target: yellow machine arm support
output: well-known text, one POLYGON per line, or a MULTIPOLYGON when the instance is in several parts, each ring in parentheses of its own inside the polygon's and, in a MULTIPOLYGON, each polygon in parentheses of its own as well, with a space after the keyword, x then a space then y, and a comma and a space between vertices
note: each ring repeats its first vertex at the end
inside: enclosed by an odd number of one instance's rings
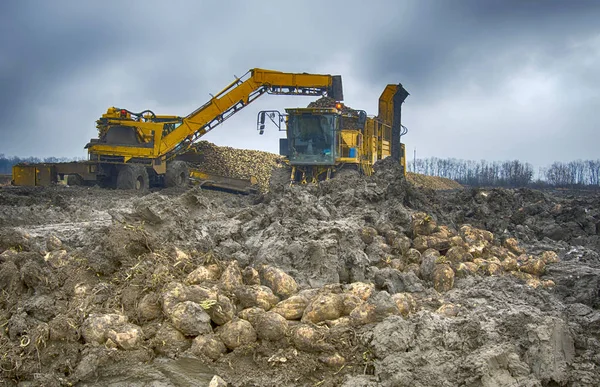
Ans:
POLYGON ((339 101, 343 100, 341 76, 300 73, 289 73, 260 69, 251 69, 248 73, 234 81, 205 104, 184 118, 182 124, 161 139, 159 155, 169 154, 173 155, 185 150, 189 145, 244 107, 265 93, 271 94, 290 95, 320 96, 326 94, 339 101))
POLYGON ((398 86, 393 84, 388 84, 382 93, 379 99, 379 109, 377 118, 382 122, 387 125, 391 127, 393 122, 393 115, 394 111, 393 106, 393 98, 397 90, 398 86))

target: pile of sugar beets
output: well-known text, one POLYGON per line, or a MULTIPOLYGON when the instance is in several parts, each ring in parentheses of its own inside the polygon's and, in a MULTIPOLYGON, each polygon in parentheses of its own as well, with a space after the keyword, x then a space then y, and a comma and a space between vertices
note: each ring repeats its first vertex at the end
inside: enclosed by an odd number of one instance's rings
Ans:
MULTIPOLYGON (((537 257, 525 254, 515 239, 506 239, 502 246, 494 243, 493 233, 464 225, 457 231, 440 226, 424 212, 412 214, 413 239, 392 229, 382 233, 371 227, 360 230, 362 240, 370 247, 399 258, 381 260, 380 267, 372 283, 329 284, 322 287, 301 289, 294 278, 272 265, 241 268, 236 260, 224 261, 209 259, 189 273, 185 279, 168 283, 159 294, 149 292, 137 303, 136 320, 141 324, 166 317, 168 323, 162 325, 150 344, 158 354, 170 355, 190 350, 192 354, 214 360, 239 347, 262 341, 284 341, 299 350, 325 352, 334 348, 324 340, 330 328, 342 326, 356 327, 381 321, 391 315, 408 315, 417 311, 420 306, 419 300, 407 283, 423 282, 440 293, 452 290, 456 276, 482 275, 493 276, 512 275, 532 287, 553 287, 552 280, 540 281, 546 264, 559 261, 556 252, 546 251, 537 257), (402 281, 393 281, 394 275, 402 277, 402 281)), ((144 345, 144 327, 131 323, 124 314, 90 314, 81 325, 81 335, 86 342, 128 351, 144 345)), ((333 352, 322 358, 326 364, 343 365, 345 360, 340 354, 333 352)), ((64 250, 56 250, 47 254, 47 262, 57 264, 57 257, 65 256, 64 250)), ((452 304, 440 305, 438 312, 451 316, 457 312, 452 304)), ((189 255, 177 248, 176 261, 183 262, 190 259, 189 255)), ((80 289, 81 294, 89 293, 84 289, 80 289)))

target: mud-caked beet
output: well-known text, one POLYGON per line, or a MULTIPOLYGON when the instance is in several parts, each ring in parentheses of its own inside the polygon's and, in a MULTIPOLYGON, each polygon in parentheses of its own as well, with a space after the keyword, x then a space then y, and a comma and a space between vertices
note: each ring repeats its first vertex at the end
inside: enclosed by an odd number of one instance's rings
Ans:
POLYGON ((254 268, 250 266, 246 266, 242 272, 243 281, 245 285, 261 285, 260 275, 258 271, 254 268))
POLYGON ((227 352, 227 348, 223 342, 218 335, 213 333, 208 334, 202 335, 195 337, 192 343, 190 350, 191 353, 197 356, 205 356, 215 361, 227 352))
POLYGON ((210 288, 198 285, 191 285, 187 286, 177 282, 171 282, 163 289, 162 298, 162 308, 164 313, 168 315, 173 307, 174 307, 181 302, 190 301, 200 304, 216 298, 217 292, 215 289, 210 288))
POLYGON ((329 349, 329 348, 333 347, 325 341, 327 333, 326 328, 305 324, 301 324, 292 328, 291 336, 294 346, 301 351, 312 352, 317 352, 329 349))
POLYGON ((393 294, 400 292, 421 292, 425 290, 425 284, 414 272, 410 271, 404 273, 394 269, 389 268, 385 268, 375 272, 374 277, 374 282, 377 289, 387 291, 388 293, 393 294))
POLYGON ((190 301, 184 301, 174 306, 171 310, 169 316, 172 325, 186 336, 194 336, 202 334, 206 334, 212 332, 212 328, 210 323, 211 319, 207 312, 205 310, 200 304, 190 301))
POLYGON ((506 271, 514 271, 518 269, 518 263, 516 259, 512 257, 506 257, 501 263, 502 268, 506 271))
POLYGON ((66 250, 58 249, 49 252, 44 256, 44 260, 53 268, 56 269, 61 268, 69 264, 71 260, 71 258, 66 250))
POLYGON ((446 303, 448 304, 444 304, 437 309, 435 313, 448 317, 454 317, 458 316, 461 311, 461 307, 458 305, 450 303, 446 303))
POLYGON ((545 251, 541 254, 540 259, 546 264, 559 263, 560 259, 557 253, 553 251, 545 251))
POLYGON ((369 258, 371 262, 376 263, 382 261, 387 261, 392 255, 392 248, 385 242, 385 238, 382 236, 378 236, 374 238, 374 240, 365 250, 365 252, 369 258))
POLYGON ((375 228, 367 226, 368 227, 363 227, 360 231, 360 237, 362 241, 366 244, 371 244, 374 240, 374 239, 378 234, 377 230, 375 228))
POLYGON ((188 285, 194 285, 201 284, 205 282, 209 282, 216 281, 220 278, 221 274, 221 270, 217 264, 211 264, 206 266, 202 265, 198 267, 193 271, 186 277, 185 282, 188 285))
POLYGON ((543 259, 539 258, 532 258, 527 261, 518 268, 522 271, 528 273, 535 276, 539 276, 543 274, 545 270, 546 265, 543 259))
POLYGON ((266 312, 265 310, 259 307, 250 307, 239 311, 239 312, 237 316, 239 318, 250 322, 253 326, 256 325, 256 320, 257 322, 258 317, 266 312))
POLYGON ((440 258, 440 254, 437 250, 431 249, 427 249, 423 254, 421 258, 421 263, 419 269, 420 278, 426 281, 431 281, 435 267, 436 263, 440 258))
POLYGON ((433 234, 437 229, 437 223, 435 219, 430 215, 426 213, 422 212, 417 212, 412 215, 411 220, 411 227, 414 237, 421 236, 427 236, 433 234))
POLYGON ((235 260, 229 262, 223 271, 220 278, 219 283, 221 288, 226 291, 233 292, 238 288, 243 285, 243 279, 241 270, 237 261, 235 260))
POLYGON ((280 300, 272 291, 269 287, 262 285, 252 285, 248 286, 241 286, 235 289, 235 295, 243 308, 247 308, 255 306, 259 307, 267 311, 277 304, 280 300))
POLYGON ((476 258, 482 256, 484 252, 492 243, 494 239, 492 233, 486 230, 479 229, 468 225, 463 225, 460 229, 460 234, 463 239, 466 243, 467 247, 467 251, 471 254, 476 258))
POLYGON ((452 268, 447 264, 438 264, 435 268, 433 274, 433 280, 434 288, 439 292, 444 292, 448 291, 452 289, 454 285, 454 280, 455 274, 452 268))
POLYGON ((456 266, 455 273, 456 277, 462 278, 470 276, 475 275, 478 273, 479 267, 476 263, 472 262, 461 262, 456 266))
POLYGON ((335 320, 343 315, 344 308, 342 295, 333 293, 327 293, 319 295, 308 304, 302 316, 302 321, 305 322, 318 323, 327 320, 335 320))
POLYGON ((288 321, 284 317, 277 313, 269 311, 259 315, 253 325, 259 339, 264 340, 276 341, 285 338, 288 330, 288 321))
POLYGON ((408 316, 410 313, 414 313, 417 309, 417 303, 414 297, 409 293, 397 293, 391 296, 392 299, 395 303, 399 313, 404 316, 408 316))
POLYGON ((151 342, 152 348, 158 355, 167 356, 173 356, 184 352, 190 348, 192 340, 188 338, 181 332, 169 323, 165 321, 156 333, 151 342))
POLYGON ((466 262, 473 261, 474 258, 473 255, 464 248, 459 246, 454 246, 449 249, 445 254, 445 260, 453 266, 458 264, 462 262, 466 262))
POLYGON ((348 316, 350 324, 354 326, 358 326, 373 323, 377 321, 376 316, 376 306, 370 303, 365 302, 358 305, 354 310, 350 312, 349 316, 348 316))
POLYGON ((235 315, 236 311, 235 305, 233 303, 230 298, 222 294, 217 294, 215 299, 210 299, 206 307, 207 312, 213 322, 218 325, 222 325, 233 319, 235 315))
POLYGON ((389 261, 389 267, 399 271, 404 271, 404 270, 406 266, 404 261, 400 258, 394 258, 389 261))
POLYGON ((375 306, 374 312, 376 320, 381 321, 387 317, 391 315, 395 315, 399 313, 399 310, 396 302, 388 292, 384 291, 381 291, 371 296, 372 297, 366 302, 375 306))
POLYGON ((420 265, 416 263, 412 263, 404 267, 403 272, 406 273, 411 273, 415 275, 417 277, 422 277, 420 271, 420 265))
POLYGON ((45 242, 47 251, 53 251, 61 249, 63 244, 61 240, 55 235, 49 235, 45 242))
POLYGON ((125 315, 114 314, 106 314, 102 315, 94 314, 90 315, 82 324, 81 332, 82 336, 87 343, 92 343, 103 344, 106 340, 108 331, 115 329, 121 325, 128 323, 128 319, 125 315))
POLYGON ((418 250, 421 253, 428 249, 434 249, 440 251, 440 252, 448 250, 450 248, 451 244, 450 240, 446 237, 435 235, 430 235, 426 236, 420 235, 415 238, 413 242, 414 249, 418 250))
POLYGON ((293 295, 298 292, 298 286, 294 278, 286 273, 282 270, 272 266, 262 266, 260 270, 261 283, 272 289, 273 293, 281 299, 284 299, 293 295))
MULTIPOLYGON (((412 264, 412 263, 419 264, 421 263, 422 255, 420 251, 414 248, 411 248, 405 252, 403 256, 403 258, 405 265, 412 264)), ((427 250, 428 249, 424 249, 423 251, 427 250)))
POLYGON ((255 330, 251 323, 242 319, 237 319, 231 321, 220 327, 216 332, 226 347, 231 350, 236 348, 254 343, 257 339, 257 335, 255 330))
POLYGON ((375 288, 374 284, 370 283, 358 282, 354 282, 344 286, 344 290, 358 297, 364 301, 368 299, 371 295, 374 292, 375 288))
POLYGON ((506 248, 511 252, 518 255, 525 253, 524 249, 520 246, 518 240, 514 238, 508 238, 504 240, 503 245, 506 248))
POLYGON ((163 314, 160 302, 161 302, 160 296, 157 293, 151 292, 142 296, 137 305, 136 310, 137 317, 141 322, 145 322, 160 318, 163 314))
POLYGON ((280 302, 274 306, 271 310, 274 312, 279 314, 288 320, 297 320, 301 319, 308 304, 308 300, 304 297, 300 295, 294 295, 280 302))
POLYGON ((385 234, 387 244, 391 247, 394 252, 400 255, 405 254, 410 248, 412 244, 411 240, 405 235, 395 230, 390 230, 385 234))
POLYGON ((496 275, 501 275, 503 271, 501 264, 497 259, 492 259, 488 260, 480 258, 475 258, 473 262, 477 265, 478 271, 485 275, 493 276, 496 275))
POLYGON ((144 339, 144 335, 142 329, 138 326, 134 324, 130 323, 126 323, 114 327, 107 330, 106 335, 107 340, 110 340, 116 344, 120 348, 126 350, 132 350, 136 349, 140 347, 144 339))
POLYGON ((326 355, 319 357, 319 361, 330 367, 337 369, 338 369, 344 365, 346 361, 345 358, 338 353, 335 353, 330 355, 326 355))
POLYGON ((364 302, 361 298, 354 294, 350 293, 344 293, 341 295, 342 299, 342 315, 348 315, 360 304, 364 302))

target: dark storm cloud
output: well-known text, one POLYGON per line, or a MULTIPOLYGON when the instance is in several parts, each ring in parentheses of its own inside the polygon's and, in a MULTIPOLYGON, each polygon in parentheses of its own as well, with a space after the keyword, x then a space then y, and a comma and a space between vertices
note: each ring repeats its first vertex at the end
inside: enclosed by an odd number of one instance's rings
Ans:
MULTIPOLYGON (((579 148, 586 157, 599 145, 593 130, 599 125, 593 106, 598 106, 600 43, 598 23, 600 3, 593 1, 394 1, 326 3, 319 1, 286 2, 267 0, 259 2, 225 1, 27 1, 2 2, 0 36, 0 153, 26 155, 84 156, 83 146, 95 134, 94 121, 111 105, 136 110, 149 108, 160 114, 186 115, 252 66, 277 70, 342 74, 348 103, 376 114, 377 100, 386 83, 403 83, 411 94, 404 108, 404 122, 411 130, 405 139, 409 149, 418 148, 421 154, 470 158, 530 158, 542 163, 561 156, 574 159, 576 152, 566 152, 565 147, 579 148), (545 135, 544 151, 531 152, 541 135, 545 135), (500 146, 489 146, 490 140, 505 139, 500 146)), ((261 138, 252 130, 258 109, 305 105, 308 100, 283 97, 263 97, 205 138, 222 145, 277 151, 278 133, 268 132, 261 138)))
POLYGON ((400 34, 398 25, 388 24, 382 27, 379 39, 374 40, 365 48, 367 60, 360 62, 358 76, 374 84, 401 82, 412 93, 405 106, 405 123, 412 129, 406 140, 411 148, 417 148, 423 157, 431 156, 479 159, 523 159, 538 165, 558 160, 569 160, 579 158, 596 158, 600 140, 595 133, 600 123, 596 112, 600 95, 600 78, 597 69, 600 64, 600 3, 596 1, 469 1, 425 2, 400 23, 406 23, 400 34))
POLYGON ((376 82, 393 79, 404 79, 409 83, 417 85, 420 94, 444 90, 449 83, 459 88, 463 83, 473 79, 480 83, 496 84, 503 81, 521 67, 530 65, 542 68, 552 67, 556 61, 569 54, 569 44, 575 39, 580 39, 599 33, 600 1, 543 1, 469 0, 465 1, 424 1, 408 19, 398 20, 398 24, 405 24, 400 34, 397 24, 387 24, 380 29, 378 38, 371 41, 365 48, 367 60, 358 63, 362 70, 359 74, 376 82))
POLYGON ((31 2, 5 2, 0 30, 3 36, 2 49, 4 56, 1 78, 3 91, 0 95, 2 113, 28 105, 27 100, 34 103, 37 98, 44 99, 53 88, 69 81, 70 75, 104 60, 110 55, 121 55, 126 48, 116 44, 124 29, 109 28, 110 18, 98 7, 84 6, 80 3, 29 1, 31 2))

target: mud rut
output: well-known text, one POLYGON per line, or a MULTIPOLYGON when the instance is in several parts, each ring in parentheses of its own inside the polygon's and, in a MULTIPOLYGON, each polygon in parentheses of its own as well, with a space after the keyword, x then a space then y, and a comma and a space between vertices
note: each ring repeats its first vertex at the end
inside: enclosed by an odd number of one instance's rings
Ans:
POLYGON ((41 189, 0 187, 0 370, 5 385, 91 385, 170 386, 207 385, 215 374, 234 386, 595 386, 600 378, 600 235, 600 195, 581 192, 517 190, 479 190, 435 191, 419 189, 398 180, 398 170, 382 162, 376 175, 366 180, 330 181, 318 187, 275 188, 268 194, 241 196, 197 189, 160 191, 141 195, 91 188, 54 187, 41 189))

